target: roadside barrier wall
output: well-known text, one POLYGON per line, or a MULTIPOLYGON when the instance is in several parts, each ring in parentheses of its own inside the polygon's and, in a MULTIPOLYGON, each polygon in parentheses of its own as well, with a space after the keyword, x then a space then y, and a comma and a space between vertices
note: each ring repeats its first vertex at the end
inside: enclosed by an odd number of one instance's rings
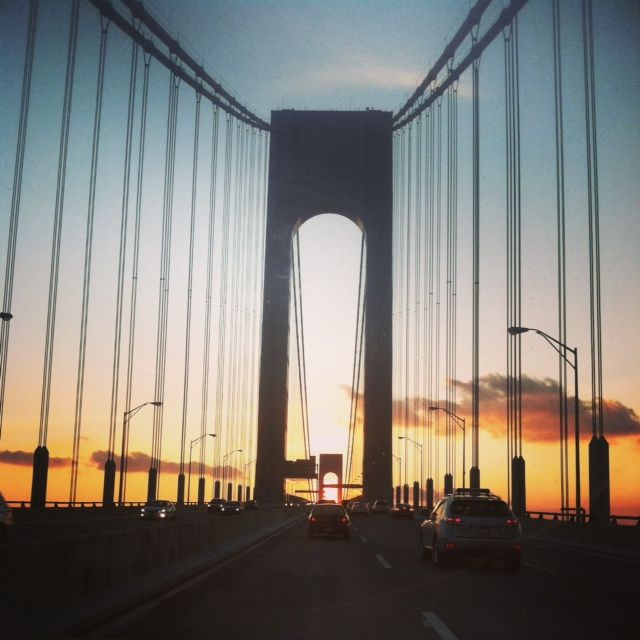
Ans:
POLYGON ((577 522, 547 519, 532 517, 528 518, 524 517, 520 519, 524 535, 539 539, 547 539, 552 541, 591 546, 622 553, 640 554, 640 525, 612 525, 607 523, 577 522))
POLYGON ((67 539, 40 540, 11 544, 0 550, 0 564, 2 568, 1 595, 4 602, 10 601, 22 607, 36 604, 43 599, 49 604, 62 603, 68 604, 81 597, 94 594, 105 588, 125 584, 128 580, 168 566, 191 555, 206 551, 219 552, 236 540, 262 531, 266 532, 278 524, 295 517, 298 512, 281 508, 273 508, 227 516, 208 514, 203 519, 180 522, 180 513, 175 521, 160 521, 136 522, 133 528, 81 535, 67 539))

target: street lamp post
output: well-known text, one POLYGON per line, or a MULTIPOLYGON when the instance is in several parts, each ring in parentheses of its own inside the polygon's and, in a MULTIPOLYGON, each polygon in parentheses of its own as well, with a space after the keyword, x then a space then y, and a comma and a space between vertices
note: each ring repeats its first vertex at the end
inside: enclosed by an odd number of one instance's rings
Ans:
POLYGON ((443 411, 450 416, 455 420, 458 427, 462 429, 463 433, 463 484, 462 488, 466 488, 466 458, 465 454, 466 450, 466 423, 465 419, 458 416, 444 407, 428 406, 429 411, 435 411, 439 410, 443 411))
POLYGON ((190 486, 191 474, 192 452, 194 444, 206 437, 216 437, 216 434, 208 433, 200 436, 190 441, 189 465, 188 468, 188 484, 187 499, 187 503, 190 503, 190 486))
POLYGON ((244 451, 241 449, 236 449, 231 451, 224 455, 222 460, 223 472, 223 493, 225 490, 226 470, 225 465, 225 461, 228 457, 234 453, 240 452, 244 451))
POLYGON ((126 445, 128 438, 128 430, 130 418, 146 405, 162 406, 162 401, 150 401, 141 404, 134 408, 124 412, 123 417, 122 440, 120 463, 119 486, 118 502, 119 506, 123 506, 124 496, 124 488, 127 469, 127 455, 125 451, 126 445))
MULTIPOLYGON (((422 445, 408 437, 404 436, 398 436, 398 439, 402 440, 404 439, 410 442, 415 446, 419 448, 420 452, 420 482, 419 501, 421 505, 421 500, 423 477, 423 464, 422 445)), ((406 467, 405 470, 406 473, 406 467)))
POLYGON ((577 348, 572 348, 553 337, 538 329, 516 326, 512 326, 507 330, 510 335, 517 335, 532 331, 544 338, 574 371, 574 389, 575 387, 574 408, 575 442, 575 470, 576 476, 575 485, 576 519, 580 520, 581 514, 581 492, 580 469, 580 459, 579 438, 580 434, 579 423, 579 406, 578 383, 578 352, 577 348), (567 357, 567 350, 573 355, 573 364, 567 357))

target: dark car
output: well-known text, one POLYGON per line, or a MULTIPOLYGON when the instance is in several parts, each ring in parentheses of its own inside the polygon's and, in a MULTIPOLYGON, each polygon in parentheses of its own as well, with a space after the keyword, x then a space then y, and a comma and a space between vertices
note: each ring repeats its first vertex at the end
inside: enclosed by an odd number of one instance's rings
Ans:
POLYGON ((348 540, 350 537, 350 521, 346 511, 342 505, 334 504, 316 504, 313 508, 309 516, 307 534, 310 538, 319 533, 342 536, 348 540))
POLYGON ((391 518, 402 518, 413 519, 414 511, 410 504, 404 503, 400 503, 391 508, 390 513, 391 518))
POLYGON ((384 500, 376 500, 373 505, 370 512, 374 515, 387 515, 390 509, 389 506, 388 501, 384 500))
POLYGON ((222 498, 214 498, 207 504, 207 509, 209 513, 217 513, 221 512, 222 507, 226 502, 226 500, 222 498))
POLYGON ((228 501, 220 507, 220 513, 223 515, 235 515, 240 513, 244 510, 244 506, 241 502, 237 501, 228 501))
POLYGON ((350 516, 370 516, 370 511, 369 504, 366 502, 353 502, 349 511, 350 516))
POLYGON ((140 517, 143 519, 175 519, 176 515, 176 509, 175 504, 167 500, 150 500, 141 509, 140 517))
POLYGON ((258 510, 258 502, 255 500, 249 500, 244 503, 244 506, 245 510, 250 511, 248 510, 254 511, 258 510))
POLYGON ((436 566, 444 566, 452 557, 480 557, 495 558, 504 560, 506 568, 513 571, 517 570, 520 563, 522 537, 520 523, 506 503, 487 489, 458 489, 451 495, 447 495, 437 503, 430 517, 421 524, 421 549, 423 558, 431 557, 436 566))

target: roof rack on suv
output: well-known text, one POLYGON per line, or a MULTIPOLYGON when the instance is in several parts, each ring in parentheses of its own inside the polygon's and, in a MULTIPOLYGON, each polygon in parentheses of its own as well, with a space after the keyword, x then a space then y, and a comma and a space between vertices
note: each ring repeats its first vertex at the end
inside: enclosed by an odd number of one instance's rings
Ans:
POLYGON ((476 496, 499 497, 492 493, 490 489, 486 488, 458 488, 454 490, 454 496, 476 496))

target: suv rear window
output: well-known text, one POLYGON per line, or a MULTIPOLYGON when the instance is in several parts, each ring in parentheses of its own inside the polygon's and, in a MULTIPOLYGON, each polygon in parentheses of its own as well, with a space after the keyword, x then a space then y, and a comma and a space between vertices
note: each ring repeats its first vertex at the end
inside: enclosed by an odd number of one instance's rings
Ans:
POLYGON ((450 504, 449 511, 450 515, 461 516, 508 516, 512 514, 505 502, 497 500, 477 500, 469 499, 465 500, 457 499, 450 504))
POLYGON ((335 504, 334 505, 328 504, 321 505, 316 505, 313 510, 313 514, 330 515, 344 515, 345 511, 343 507, 339 505, 335 504))

